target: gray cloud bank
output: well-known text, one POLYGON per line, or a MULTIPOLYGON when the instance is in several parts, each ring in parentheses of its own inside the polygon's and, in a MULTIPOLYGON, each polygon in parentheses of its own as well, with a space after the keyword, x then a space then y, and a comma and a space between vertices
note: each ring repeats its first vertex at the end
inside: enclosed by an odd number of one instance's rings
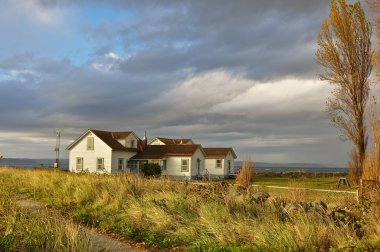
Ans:
MULTIPOLYGON (((319 69, 314 60, 316 37, 323 19, 328 14, 328 1, 153 1, 35 1, 28 1, 30 20, 37 20, 33 27, 44 27, 32 38, 25 37, 10 26, 17 25, 10 14, 8 26, 0 25, 0 32, 10 31, 5 38, 21 40, 19 48, 0 53, 0 112, 2 117, 0 127, 0 150, 5 156, 22 157, 44 157, 53 156, 54 135, 52 130, 59 128, 63 129, 63 143, 67 144, 87 128, 95 128, 107 130, 134 130, 141 135, 145 129, 150 135, 179 136, 192 137, 195 141, 208 146, 233 146, 242 160, 247 154, 260 161, 281 162, 315 162, 345 165, 348 148, 338 140, 337 130, 330 127, 324 109, 324 102, 329 92, 327 85, 318 81, 316 75, 319 69), (45 39, 44 30, 47 26, 54 30, 59 38, 67 36, 60 34, 72 30, 71 25, 77 26, 85 43, 93 46, 79 64, 72 54, 63 57, 41 52, 28 44, 45 39), (128 15, 97 23, 85 22, 81 19, 75 19, 75 11, 88 6, 107 7, 128 15), (55 22, 54 13, 65 13, 59 16, 61 22, 55 22)), ((5 1, 13 12, 20 12, 20 7, 5 1)), ((68 46, 73 42, 66 40, 68 46)))

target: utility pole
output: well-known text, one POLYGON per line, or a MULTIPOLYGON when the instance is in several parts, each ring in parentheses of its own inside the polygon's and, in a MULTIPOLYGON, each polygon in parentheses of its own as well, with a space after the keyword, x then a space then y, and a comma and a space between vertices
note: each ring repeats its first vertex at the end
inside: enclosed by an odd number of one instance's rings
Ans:
POLYGON ((54 149, 56 153, 56 157, 54 165, 54 168, 59 168, 59 160, 60 144, 61 130, 56 130, 56 145, 55 149, 54 149))

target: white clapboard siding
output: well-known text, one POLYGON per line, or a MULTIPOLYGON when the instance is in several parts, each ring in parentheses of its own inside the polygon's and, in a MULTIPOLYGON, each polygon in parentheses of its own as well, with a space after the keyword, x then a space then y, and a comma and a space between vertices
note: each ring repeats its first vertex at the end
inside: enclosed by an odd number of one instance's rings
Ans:
POLYGON ((76 170, 76 161, 78 157, 83 158, 83 171, 96 172, 102 173, 104 172, 111 173, 112 149, 99 138, 94 134, 92 132, 88 131, 86 135, 70 150, 69 159, 69 170, 73 172, 81 172, 76 170), (87 137, 94 137, 94 150, 87 150, 87 137), (104 166, 105 170, 101 171, 97 170, 97 158, 104 158, 104 166))

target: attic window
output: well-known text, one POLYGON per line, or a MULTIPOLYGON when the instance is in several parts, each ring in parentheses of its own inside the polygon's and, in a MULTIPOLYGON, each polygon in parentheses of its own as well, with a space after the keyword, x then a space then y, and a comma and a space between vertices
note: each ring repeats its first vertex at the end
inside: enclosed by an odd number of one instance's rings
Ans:
POLYGON ((87 137, 87 150, 94 150, 94 138, 92 137, 87 137))
POLYGON ((130 143, 130 147, 133 148, 135 147, 135 140, 131 140, 130 143))

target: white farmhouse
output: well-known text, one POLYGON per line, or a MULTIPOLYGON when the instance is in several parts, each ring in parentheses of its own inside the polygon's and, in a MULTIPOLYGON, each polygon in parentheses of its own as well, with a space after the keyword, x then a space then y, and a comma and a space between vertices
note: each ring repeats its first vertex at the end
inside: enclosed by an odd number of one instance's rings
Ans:
POLYGON ((133 131, 121 132, 111 132, 89 129, 71 144, 66 148, 69 152, 69 170, 72 172, 79 172, 84 171, 100 173, 108 173, 113 174, 123 172, 130 172, 139 174, 142 166, 147 163, 158 163, 162 168, 162 175, 165 176, 184 179, 194 179, 203 177, 218 178, 224 178, 233 173, 236 155, 232 148, 204 148, 198 144, 194 144, 192 140, 183 138, 177 139, 158 137, 147 143, 146 133, 142 141, 133 131))
POLYGON ((125 132, 111 132, 89 129, 77 139, 67 147, 69 154, 69 170, 73 172, 80 172, 85 171, 103 173, 115 173, 127 171, 127 164, 130 158, 138 153, 138 145, 141 144, 141 140, 137 137, 135 133, 131 131, 125 132))

